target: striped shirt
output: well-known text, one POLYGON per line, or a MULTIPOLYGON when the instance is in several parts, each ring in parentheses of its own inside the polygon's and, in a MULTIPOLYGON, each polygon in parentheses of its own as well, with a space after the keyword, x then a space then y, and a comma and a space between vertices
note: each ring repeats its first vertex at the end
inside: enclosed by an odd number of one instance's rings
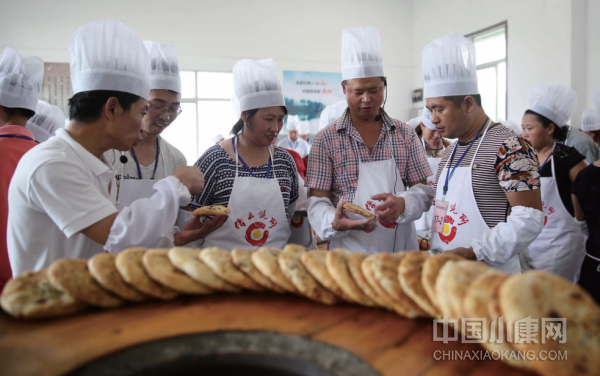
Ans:
MULTIPOLYGON (((489 118, 485 126, 488 130, 476 156, 474 163, 472 178, 473 189, 476 203, 486 224, 491 228, 495 227, 499 222, 506 222, 509 207, 509 203, 505 193, 540 189, 539 168, 537 155, 533 149, 526 141, 504 126, 498 123, 494 124, 489 118)), ((457 141, 450 146, 444 153, 437 171, 435 189, 436 191, 438 183, 445 184, 446 173, 440 176, 455 147, 457 147, 457 151, 450 168, 456 165, 462 154, 468 147, 468 143, 462 144, 457 141)), ((469 167, 480 140, 476 140, 461 162, 461 167, 469 167)), ((460 189, 460 181, 449 180, 449 190, 460 189)))
MULTIPOLYGON (((215 145, 207 150, 194 165, 198 167, 204 173, 205 184, 203 192, 199 195, 192 197, 190 206, 194 208, 210 205, 221 205, 227 207, 235 179, 236 169, 236 163, 221 146, 215 145)), ((295 202, 299 196, 299 185, 297 168, 293 159, 289 153, 281 148, 275 146, 270 178, 273 178, 273 172, 278 180, 286 211, 289 220, 288 210, 290 201, 295 202)), ((266 178, 268 163, 258 167, 249 167, 256 178, 266 178)), ((239 164, 237 169, 238 177, 252 177, 243 165, 239 164)))

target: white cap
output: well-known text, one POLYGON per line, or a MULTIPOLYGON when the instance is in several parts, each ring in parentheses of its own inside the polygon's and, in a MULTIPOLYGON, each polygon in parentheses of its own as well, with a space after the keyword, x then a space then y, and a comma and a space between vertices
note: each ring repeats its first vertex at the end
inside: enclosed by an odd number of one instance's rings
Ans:
POLYGON ((585 109, 582 114, 582 122, 581 131, 596 131, 600 130, 600 116, 596 110, 592 109, 585 109))
POLYGON ((573 89, 564 85, 553 85, 537 84, 529 89, 529 109, 549 119, 558 126, 565 126, 575 112, 577 107, 577 95, 573 89))
POLYGON ((422 124, 427 128, 431 130, 437 130, 435 125, 432 122, 432 115, 430 111, 427 107, 423 107, 423 113, 421 119, 422 124))
POLYGON ((347 80, 357 78, 384 77, 383 65, 383 56, 379 33, 375 27, 356 27, 354 28, 344 29, 342 33, 342 50, 341 54, 342 68, 342 80, 347 80))
POLYGON ((300 122, 299 133, 299 135, 309 135, 310 133, 310 125, 309 121, 305 120, 300 122))
POLYGON ((130 29, 120 22, 109 20, 93 21, 81 27, 72 35, 69 42, 70 64, 70 69, 74 95, 80 92, 99 90, 105 90, 125 92, 147 99, 150 91, 149 81, 150 75, 150 59, 145 47, 140 38, 130 29))
POLYGON ((422 117, 418 116, 420 117, 416 117, 411 119, 406 123, 409 125, 414 129, 422 122, 422 117))
POLYGON ((225 139, 225 137, 221 134, 219 134, 213 138, 213 140, 215 143, 216 144, 225 139))
POLYGON ((0 56, 0 105, 9 108, 24 108, 35 112, 43 78, 43 61, 41 58, 34 56, 23 58, 16 52, 9 47, 5 48, 0 56))
POLYGON ((299 131, 300 129, 300 121, 298 115, 288 115, 287 118, 287 123, 286 127, 287 131, 299 131))
POLYGON ((274 106, 285 106, 279 75, 276 65, 273 59, 265 59, 256 61, 249 59, 244 59, 237 62, 233 68, 233 77, 235 93, 239 100, 240 112, 255 109, 266 108, 274 106))
POLYGON ((453 33, 437 38, 424 47, 422 54, 422 71, 424 82, 425 99, 447 96, 470 95, 479 94, 477 80, 475 47, 472 41, 457 33, 453 33))
POLYGON ((319 122, 319 131, 321 130, 342 116, 348 106, 345 99, 330 105, 326 106, 322 111, 320 115, 319 122))
POLYGON ((518 135, 522 135, 522 128, 517 122, 510 120, 498 119, 498 123, 500 123, 514 132, 518 135))
POLYGON ((28 120, 26 126, 34 135, 35 140, 39 142, 44 142, 55 134, 56 130, 60 128, 64 128, 66 120, 63 111, 58 107, 39 100, 37 106, 34 116, 28 120))
POLYGON ((161 89, 174 91, 181 94, 181 88, 180 71, 178 61, 177 48, 173 45, 162 44, 148 40, 143 42, 150 57, 151 64, 150 77, 150 89, 161 89))

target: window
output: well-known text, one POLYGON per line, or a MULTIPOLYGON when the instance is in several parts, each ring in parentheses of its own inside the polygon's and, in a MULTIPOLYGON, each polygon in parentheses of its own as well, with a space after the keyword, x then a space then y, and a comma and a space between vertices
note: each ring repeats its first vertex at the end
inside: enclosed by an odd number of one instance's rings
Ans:
POLYGON ((181 105, 183 111, 173 123, 161 135, 170 143, 180 150, 186 158, 189 165, 193 165, 204 152, 214 144, 213 140, 219 133, 227 138, 233 126, 238 119, 232 107, 231 100, 233 93, 233 73, 181 71, 182 94, 181 105))
POLYGON ((479 92, 482 98, 482 105, 487 115, 494 120, 498 120, 499 118, 506 119, 507 113, 507 23, 505 22, 480 31, 466 36, 471 39, 475 45, 478 83, 479 92))

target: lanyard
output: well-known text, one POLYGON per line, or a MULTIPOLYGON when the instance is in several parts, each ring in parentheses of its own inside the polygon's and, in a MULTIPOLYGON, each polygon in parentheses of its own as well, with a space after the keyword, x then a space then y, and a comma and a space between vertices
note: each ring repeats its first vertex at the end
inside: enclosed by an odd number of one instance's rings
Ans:
MULTIPOLYGON (((256 178, 256 177, 248 166, 242 158, 242 157, 238 155, 236 149, 234 141, 234 138, 232 138, 232 144, 233 150, 239 160, 246 169, 249 172, 252 177, 256 178)), ((268 166, 267 169, 266 178, 268 179, 270 175, 271 163, 271 158, 269 158, 268 166)))
MULTIPOLYGON (((488 117, 484 123, 482 127, 475 138, 471 141, 468 147, 462 155, 455 166, 453 167, 451 173, 449 167, 446 177, 445 184, 443 188, 443 196, 445 197, 447 193, 450 179, 451 179, 456 169, 460 164, 465 155, 467 154, 473 144, 478 138, 487 123, 489 119, 488 117)), ((451 166, 458 146, 458 142, 457 142, 451 156, 450 162, 450 166, 451 166)))
MULTIPOLYGON (((426 141, 424 141, 427 150, 428 148, 429 152, 429 153, 432 157, 437 158, 437 154, 438 154, 440 148, 440 144, 437 145, 436 148, 435 154, 431 155, 433 152, 431 148, 428 145, 426 141)), ((440 142, 442 142, 441 140, 440 142)))
POLYGON ((539 169, 540 173, 544 167, 549 160, 549 159, 553 154, 553 152, 551 152, 546 159, 542 165, 539 169))
POLYGON ((38 143, 37 141, 36 141, 32 138, 27 136, 17 135, 0 135, 0 138, 14 138, 18 139, 29 140, 38 143))
MULTIPOLYGON (((157 145, 156 150, 155 164, 153 174, 151 179, 152 181, 155 177, 156 170, 158 165, 158 161, 160 152, 160 149, 159 140, 157 136, 156 145, 157 145)), ((131 153, 133 157, 136 164, 139 180, 140 178, 141 181, 142 177, 140 166, 134 150, 132 146, 131 151, 131 153)))

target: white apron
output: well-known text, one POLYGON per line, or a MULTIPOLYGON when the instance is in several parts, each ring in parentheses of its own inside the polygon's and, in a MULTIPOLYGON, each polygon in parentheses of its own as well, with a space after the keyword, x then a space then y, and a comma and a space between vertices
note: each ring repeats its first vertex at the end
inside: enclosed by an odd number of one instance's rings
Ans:
POLYGON ((556 183, 554 161, 551 162, 552 177, 540 177, 542 201, 545 217, 544 226, 541 233, 522 255, 521 259, 524 270, 534 269, 543 270, 559 275, 570 281, 577 282, 582 264, 586 254, 583 234, 562 202, 556 183))
MULTIPOLYGON (((204 248, 214 246, 230 251, 235 248, 241 248, 255 250, 261 247, 267 247, 282 248, 287 244, 291 234, 281 193, 281 189, 274 171, 270 174, 273 178, 238 177, 239 159, 236 147, 236 172, 233 186, 227 207, 232 210, 222 227, 207 236, 202 244, 204 248)), ((272 148, 268 148, 271 154, 270 163, 273 163, 272 148)), ((237 146, 237 136, 234 142, 237 146)))
MULTIPOLYGON (((432 205, 429 211, 424 213, 415 223, 416 230, 418 235, 423 235, 424 232, 431 230, 431 226, 433 219, 433 214, 435 209, 435 205, 432 205)), ((432 157, 427 157, 427 161, 434 175, 427 177, 427 183, 432 189, 435 185, 435 179, 440 162, 442 158, 432 157)), ((443 140, 441 140, 443 150, 446 149, 444 145, 443 140)), ((422 137, 422 142, 425 149, 425 143, 422 137)))
MULTIPOLYGON (((316 243, 307 217, 297 215, 293 215, 290 225, 291 235, 289 239, 289 243, 301 245, 309 249, 316 249, 316 243)), ((299 205, 306 202, 308 197, 307 190, 304 186, 305 182, 303 178, 298 173, 299 185, 299 198, 297 203, 299 205)))
MULTIPOLYGON (((329 249, 344 248, 354 252, 378 253, 383 252, 398 252, 402 250, 413 250, 418 249, 418 244, 414 222, 403 224, 385 224, 380 221, 374 232, 368 233, 361 231, 349 231, 346 236, 335 238, 330 241, 329 249)), ((382 193, 394 193, 406 190, 396 164, 389 136, 387 136, 392 158, 388 160, 367 163, 359 162, 359 175, 356 193, 353 203, 373 213, 375 207, 379 204, 376 200, 372 200, 371 196, 382 193)), ((351 219, 363 219, 365 218, 355 213, 345 212, 351 219)))
MULTIPOLYGON (((456 167, 451 180, 454 184, 450 184, 445 199, 448 203, 448 207, 442 233, 432 232, 431 250, 438 249, 442 252, 460 247, 469 248, 470 239, 481 239, 486 232, 490 230, 483 218, 479 210, 475 199, 472 181, 472 171, 475 158, 489 128, 488 126, 481 138, 469 167, 456 167)), ((519 273, 521 269, 518 255, 515 255, 502 266, 489 266, 507 273, 519 273)), ((436 199, 443 198, 443 185, 442 181, 450 171, 448 164, 450 159, 449 157, 440 175, 440 181, 436 187, 436 199)))

